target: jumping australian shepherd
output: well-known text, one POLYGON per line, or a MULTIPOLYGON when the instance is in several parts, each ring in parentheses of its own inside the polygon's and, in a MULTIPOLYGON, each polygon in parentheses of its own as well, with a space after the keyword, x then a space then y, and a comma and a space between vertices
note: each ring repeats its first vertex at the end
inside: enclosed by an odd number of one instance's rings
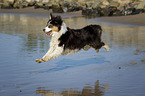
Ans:
POLYGON ((50 47, 47 53, 40 59, 36 59, 36 62, 40 63, 43 62, 47 62, 47 61, 52 59, 58 56, 62 55, 71 54, 78 51, 82 49, 87 50, 90 48, 94 48, 98 53, 98 50, 102 47, 103 47, 108 51, 109 51, 109 47, 102 41, 101 40, 102 29, 100 25, 89 25, 81 29, 72 29, 67 27, 60 16, 54 16, 51 14, 50 13, 50 18, 46 26, 43 30, 48 36, 51 36, 50 47))

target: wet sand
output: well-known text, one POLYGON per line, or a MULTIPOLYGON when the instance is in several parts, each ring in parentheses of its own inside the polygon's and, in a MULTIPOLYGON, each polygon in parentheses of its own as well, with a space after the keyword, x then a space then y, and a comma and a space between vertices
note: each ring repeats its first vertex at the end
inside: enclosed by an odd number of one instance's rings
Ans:
MULTIPOLYGON (((145 24, 145 13, 141 13, 143 14, 132 15, 126 16, 121 16, 105 17, 99 17, 100 22, 101 21, 108 22, 118 23, 125 24, 142 25, 144 26, 145 24)), ((40 9, 34 9, 34 7, 28 7, 30 8, 18 9, 0 9, 0 13, 15 13, 26 14, 30 14, 42 16, 49 16, 49 13, 53 11, 50 10, 50 11, 39 8, 40 9)), ((73 16, 82 16, 81 13, 81 11, 79 11, 75 12, 61 13, 54 13, 54 15, 60 15, 65 17, 66 15, 66 17, 70 16, 68 17, 73 16)))

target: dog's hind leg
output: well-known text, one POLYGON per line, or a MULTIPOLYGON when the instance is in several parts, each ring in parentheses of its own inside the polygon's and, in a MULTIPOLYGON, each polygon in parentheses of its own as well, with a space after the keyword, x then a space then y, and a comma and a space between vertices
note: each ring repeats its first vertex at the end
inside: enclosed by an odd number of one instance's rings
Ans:
POLYGON ((97 46, 96 44, 94 45, 90 45, 95 51, 96 49, 97 54, 99 51, 99 49, 103 46, 97 46))
POLYGON ((86 47, 85 45, 83 49, 86 51, 90 49, 92 47, 88 45, 86 45, 86 47))
POLYGON ((101 46, 107 50, 105 51, 109 51, 109 46, 105 44, 104 46, 101 46))
POLYGON ((95 44, 89 45, 97 51, 95 52, 99 52, 99 49, 102 47, 106 49, 106 51, 109 51, 109 46, 104 43, 105 42, 100 42, 99 44, 93 43, 95 44))

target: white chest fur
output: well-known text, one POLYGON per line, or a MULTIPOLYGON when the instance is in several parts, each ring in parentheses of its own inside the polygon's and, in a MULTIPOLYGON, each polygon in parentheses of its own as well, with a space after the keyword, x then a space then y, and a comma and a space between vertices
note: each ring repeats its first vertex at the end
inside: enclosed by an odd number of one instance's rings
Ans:
POLYGON ((59 43, 58 39, 60 38, 60 34, 56 32, 53 32, 53 35, 51 36, 50 47, 54 49, 57 48, 57 47, 59 43))
POLYGON ((63 46, 57 46, 59 45, 59 41, 58 40, 62 34, 64 34, 67 30, 65 23, 63 21, 61 28, 62 29, 58 32, 52 31, 52 34, 50 43, 50 47, 48 51, 42 58, 43 61, 47 61, 56 57, 62 54, 64 50, 63 51, 63 46))

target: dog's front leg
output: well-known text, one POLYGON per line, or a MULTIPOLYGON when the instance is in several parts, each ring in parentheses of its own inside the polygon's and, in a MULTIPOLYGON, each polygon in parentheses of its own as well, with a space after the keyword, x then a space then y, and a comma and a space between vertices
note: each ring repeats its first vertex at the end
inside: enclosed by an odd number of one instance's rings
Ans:
MULTIPOLYGON (((48 56, 50 54, 52 54, 53 50, 54 52, 53 48, 50 48, 47 52, 43 57, 48 56)), ((44 62, 43 58, 39 59, 34 60, 38 63, 44 62)))
MULTIPOLYGON (((54 52, 49 53, 51 52, 47 52, 42 58, 43 59, 39 59, 40 62, 37 63, 46 62, 47 62, 47 61, 52 59, 56 57, 61 55, 63 51, 63 47, 58 47, 54 50, 52 51, 54 52)), ((37 62, 37 61, 36 60, 36 62, 37 62)))
POLYGON ((45 62, 47 62, 47 61, 52 59, 56 57, 61 55, 63 51, 63 47, 58 47, 57 45, 57 47, 51 54, 47 54, 43 56, 42 60, 45 62))

